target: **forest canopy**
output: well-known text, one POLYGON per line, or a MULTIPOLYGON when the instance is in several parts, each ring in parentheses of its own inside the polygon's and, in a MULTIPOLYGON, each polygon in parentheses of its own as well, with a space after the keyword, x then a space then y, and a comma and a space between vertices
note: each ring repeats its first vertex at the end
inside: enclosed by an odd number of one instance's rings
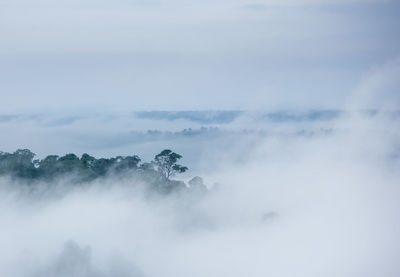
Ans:
MULTIPOLYGON (((144 162, 137 155, 129 156, 118 156, 110 158, 96 158, 86 153, 79 157, 72 153, 67 154, 63 156, 54 155, 50 155, 42 159, 34 159, 35 154, 28 149, 18 149, 14 153, 0 152, 0 176, 9 176, 14 179, 18 179, 28 181, 28 183, 37 181, 48 182, 54 181, 58 178, 67 177, 77 184, 91 181, 108 176, 121 177, 131 176, 153 186, 169 191, 179 188, 184 188, 188 187, 184 182, 170 179, 175 175, 185 172, 189 169, 177 163, 182 157, 182 156, 168 149, 162 151, 154 157, 154 161, 144 162)), ((196 186, 205 186, 201 183, 197 182, 196 186)), ((195 177, 197 181, 199 177, 195 177)), ((193 183, 189 182, 189 186, 193 183)))

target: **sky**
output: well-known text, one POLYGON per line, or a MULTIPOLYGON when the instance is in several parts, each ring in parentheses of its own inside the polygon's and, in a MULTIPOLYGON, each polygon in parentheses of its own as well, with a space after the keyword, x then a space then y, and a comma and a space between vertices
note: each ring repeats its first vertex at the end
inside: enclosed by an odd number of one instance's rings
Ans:
POLYGON ((56 1, 0 0, 0 78, 1 114, 20 113, 94 111, 173 110, 278 109, 348 108, 359 91, 374 91, 375 98, 371 98, 365 107, 374 107, 381 92, 398 96, 400 39, 400 5, 398 1, 382 0, 297 0, 278 1, 274 0, 213 0, 196 1, 178 0, 145 0, 126 1, 62 0, 56 1))
POLYGON ((0 276, 27 277, 138 277, 223 276, 400 277, 400 224, 399 220, 400 202, 400 92, 400 1, 382 0, 115 0, 0 0, 0 151, 13 152, 19 148, 29 148, 41 159, 50 154, 89 153, 97 158, 138 154, 146 163, 163 149, 169 148, 184 156, 179 162, 190 169, 175 179, 185 181, 200 175, 209 189, 204 195, 191 192, 152 198, 136 179, 108 176, 81 187, 64 177, 50 183, 27 183, 0 175, 0 276), (175 112, 157 119, 159 113, 133 113, 148 110, 207 110, 184 117, 175 112), (226 122, 212 121, 213 110, 244 111, 226 122), (307 116, 309 108, 319 115, 321 109, 337 109, 344 112, 328 111, 317 119, 307 116), (284 111, 271 118, 265 115, 274 110, 284 111), (380 111, 359 111, 372 108, 380 111))

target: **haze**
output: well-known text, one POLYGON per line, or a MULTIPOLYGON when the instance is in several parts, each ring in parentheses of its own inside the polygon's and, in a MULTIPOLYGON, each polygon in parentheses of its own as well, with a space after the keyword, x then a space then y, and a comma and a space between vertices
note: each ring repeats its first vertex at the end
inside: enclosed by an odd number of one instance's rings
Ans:
MULTIPOLYGON (((120 175, 110 172, 82 182, 74 181, 75 172, 50 179, 25 179, 4 169, 5 153, 0 154, 0 277, 218 277, 222 276, 281 277, 400 277, 400 182, 400 16, 400 2, 388 0, 317 0, 257 1, 231 0, 198 1, 172 0, 98 1, 0 0, 0 151, 12 153, 18 149, 30 149, 37 156, 26 163, 16 160, 18 166, 31 166, 32 172, 39 172, 41 160, 50 155, 76 154, 75 164, 83 165, 81 155, 106 163, 109 157, 139 155, 142 160, 133 170, 120 175), (164 149, 171 149, 183 156, 178 162, 189 169, 168 179, 157 165, 155 155, 164 149), (162 185, 171 184, 171 191, 157 191, 149 180, 136 178, 141 172, 151 174, 162 185), (190 180, 203 178, 205 186, 200 189, 190 180)), ((90 159, 85 168, 92 171, 90 159)))

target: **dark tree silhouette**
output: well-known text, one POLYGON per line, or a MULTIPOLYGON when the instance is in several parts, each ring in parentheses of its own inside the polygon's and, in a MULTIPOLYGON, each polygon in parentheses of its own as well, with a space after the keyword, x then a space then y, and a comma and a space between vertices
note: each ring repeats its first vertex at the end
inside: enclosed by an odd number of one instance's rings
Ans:
MULTIPOLYGON (((115 177, 126 178, 132 178, 137 181, 146 183, 150 189, 165 193, 187 188, 184 182, 170 179, 175 174, 185 172, 188 168, 177 163, 182 157, 182 156, 168 149, 164 150, 156 156, 152 162, 147 162, 141 163, 141 159, 137 155, 129 156, 119 156, 111 158, 96 158, 85 153, 80 157, 72 153, 67 154, 63 156, 50 155, 41 160, 33 160, 35 154, 27 149, 20 149, 12 153, 0 152, 0 175, 18 178, 32 184, 36 181, 52 182, 58 178, 66 178, 71 181, 71 184, 80 184, 92 181, 108 175, 115 177)), ((202 181, 200 177, 196 177, 190 185, 197 188, 202 181)))
POLYGON ((177 173, 182 173, 189 169, 188 168, 184 166, 177 164, 177 161, 182 158, 182 156, 168 149, 166 149, 154 157, 154 163, 157 171, 167 180, 169 180, 171 176, 175 175, 177 173))

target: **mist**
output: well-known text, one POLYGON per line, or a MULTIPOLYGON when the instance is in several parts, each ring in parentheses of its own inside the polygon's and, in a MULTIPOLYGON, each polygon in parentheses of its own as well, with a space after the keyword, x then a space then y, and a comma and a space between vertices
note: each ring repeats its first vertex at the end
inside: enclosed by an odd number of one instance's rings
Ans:
MULTIPOLYGON (((399 141, 398 117, 383 112, 372 116, 350 113, 325 123, 333 131, 296 135, 296 124, 284 123, 268 125, 269 131, 280 135, 265 136, 226 151, 210 148, 201 157, 198 169, 210 189, 205 193, 175 193, 164 196, 150 196, 143 189, 144 185, 131 180, 108 177, 84 187, 70 185, 67 180, 58 180, 57 184, 28 187, 6 178, 1 178, 0 211, 1 232, 0 237, 0 275, 5 276, 83 276, 244 276, 399 276, 400 268, 397 259, 400 253, 400 225, 398 218, 400 190, 399 185, 400 148, 399 141)), ((233 123, 236 127, 247 120, 240 117, 233 123)))
POLYGON ((211 1, 157 0, 112 1, 74 0, 0 0, 0 276, 11 277, 327 277, 400 277, 400 127, 400 35, 400 2, 395 0, 215 0, 211 1), (161 168, 172 154, 179 161, 173 175, 161 168))

